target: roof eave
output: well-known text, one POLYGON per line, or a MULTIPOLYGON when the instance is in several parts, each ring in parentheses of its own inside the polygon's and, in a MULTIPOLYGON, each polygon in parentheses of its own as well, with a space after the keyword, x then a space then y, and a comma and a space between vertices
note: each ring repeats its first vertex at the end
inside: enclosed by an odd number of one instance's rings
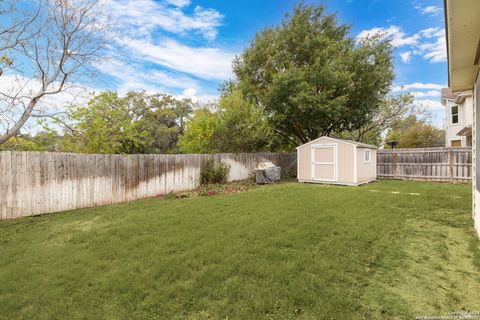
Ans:
POLYGON ((448 17, 447 11, 448 9, 447 4, 447 0, 443 0, 444 8, 444 21, 445 25, 446 43, 447 63, 447 69, 448 85, 450 89, 451 87, 451 81, 450 77, 451 69, 450 59, 449 40, 448 17))
POLYGON ((480 3, 475 0, 455 1, 457 0, 443 0, 444 6, 444 13, 447 55, 448 81, 449 88, 455 92, 472 90, 474 85, 473 79, 478 75, 479 70, 478 65, 480 58, 480 37, 477 36, 479 20, 478 16, 474 13, 480 3), (470 10, 468 17, 464 17, 465 11, 465 1, 469 2, 475 9, 470 10), (468 64, 465 58, 465 50, 469 51, 471 55, 468 59, 468 64), (465 37, 469 38, 469 40, 462 41, 461 45, 456 38, 460 38, 465 37), (459 13, 460 8, 464 11, 463 13, 459 13))

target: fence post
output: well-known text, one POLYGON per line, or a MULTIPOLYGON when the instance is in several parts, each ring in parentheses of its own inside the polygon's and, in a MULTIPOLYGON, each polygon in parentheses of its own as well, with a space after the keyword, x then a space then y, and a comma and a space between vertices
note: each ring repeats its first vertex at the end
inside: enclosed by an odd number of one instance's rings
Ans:
POLYGON ((449 169, 450 181, 451 182, 453 182, 454 176, 454 164, 453 159, 454 161, 453 152, 451 149, 448 152, 449 169))
POLYGON ((393 179, 396 179, 397 167, 397 154, 394 148, 393 152, 393 156, 392 154, 393 159, 392 163, 393 179))

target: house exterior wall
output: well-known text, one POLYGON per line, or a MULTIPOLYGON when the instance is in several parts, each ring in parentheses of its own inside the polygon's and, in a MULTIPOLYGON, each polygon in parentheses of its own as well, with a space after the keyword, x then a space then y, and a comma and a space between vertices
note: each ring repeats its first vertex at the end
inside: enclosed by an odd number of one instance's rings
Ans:
POLYGON ((465 111, 464 115, 465 119, 465 124, 468 125, 472 125, 473 121, 473 111, 474 97, 473 95, 471 96, 466 98, 464 103, 465 105, 465 111))
POLYGON ((473 89, 473 114, 472 137, 472 160, 473 164, 472 173, 473 214, 475 228, 480 238, 480 83, 479 75, 480 55, 480 49, 479 45, 480 33, 480 17, 477 12, 480 12, 480 1, 476 0, 444 0, 447 50, 449 87, 452 92, 460 92, 473 89))
POLYGON ((452 141, 461 140, 461 147, 465 147, 468 146, 467 136, 458 136, 457 133, 461 130, 467 126, 472 125, 473 121, 472 115, 473 113, 473 97, 468 95, 463 102, 459 104, 455 103, 455 101, 450 99, 446 99, 445 106, 445 117, 444 121, 445 137, 445 147, 452 147, 452 141), (451 110, 453 106, 458 106, 458 123, 454 124, 452 121, 452 114, 451 110))
POLYGON ((370 150, 370 162, 365 162, 365 148, 357 148, 357 183, 365 183, 376 179, 377 173, 377 162, 376 164, 377 156, 377 150, 373 149, 367 149, 370 150))
POLYGON ((480 236, 480 168, 480 146, 479 148, 480 140, 480 115, 479 111, 480 105, 480 74, 477 74, 477 76, 474 88, 473 116, 473 141, 472 160, 473 166, 472 171, 473 175, 472 179, 473 183, 472 185, 473 189, 472 191, 473 197, 473 213, 474 225, 478 235, 480 236))

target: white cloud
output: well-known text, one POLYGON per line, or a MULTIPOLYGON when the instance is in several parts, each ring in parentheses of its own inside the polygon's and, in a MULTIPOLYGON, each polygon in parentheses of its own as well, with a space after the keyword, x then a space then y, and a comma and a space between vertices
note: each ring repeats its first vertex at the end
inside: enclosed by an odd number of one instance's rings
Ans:
POLYGON ((416 6, 415 8, 420 11, 421 14, 424 15, 437 15, 437 14, 442 12, 443 11, 442 7, 438 6, 425 6, 427 7, 416 6))
POLYGON ((405 63, 409 63, 414 56, 420 56, 432 63, 444 62, 447 58, 445 30, 441 28, 435 27, 427 28, 411 35, 406 34, 399 26, 392 25, 387 28, 378 27, 362 31, 356 37, 358 43, 364 39, 377 35, 383 36, 385 38, 391 40, 392 45, 397 48, 406 47, 411 49, 400 54, 401 59, 405 63))
POLYGON ((174 5, 178 7, 184 7, 190 5, 190 0, 166 0, 167 3, 174 5))
POLYGON ((411 92, 412 95, 417 98, 434 97, 440 97, 441 95, 441 91, 439 90, 430 90, 426 91, 415 91, 411 92))
POLYGON ((356 40, 360 41, 364 39, 379 35, 383 36, 385 38, 390 39, 393 46, 396 47, 401 47, 407 45, 412 45, 417 43, 419 35, 408 36, 402 31, 400 27, 392 25, 387 28, 379 27, 371 28, 373 29, 364 30, 357 35, 356 40))
POLYGON ((397 92, 408 91, 418 89, 422 90, 426 89, 435 90, 440 90, 448 86, 445 84, 426 83, 422 83, 417 82, 413 83, 395 86, 392 88, 392 92, 397 92))
POLYGON ((427 110, 444 110, 444 107, 439 100, 434 100, 427 99, 423 100, 415 100, 414 103, 415 106, 426 109, 427 110))
MULTIPOLYGON (((36 93, 40 91, 41 85, 38 80, 26 77, 16 74, 5 74, 0 77, 0 94, 2 94, 0 101, 0 132, 10 127, 20 118, 23 108, 36 93), (3 94, 10 95, 19 92, 18 98, 14 100, 5 97, 3 94)), ((68 106, 76 104, 85 104, 95 92, 101 91, 96 88, 90 87, 77 83, 69 83, 62 92, 56 94, 43 96, 38 102, 33 113, 35 115, 54 115, 66 111, 68 106)), ((37 117, 30 117, 26 124, 22 129, 22 132, 36 132, 41 128, 36 125, 37 117)), ((48 90, 53 90, 59 85, 55 82, 48 90)))
MULTIPOLYGON (((56 94, 46 95, 41 99, 37 105, 36 110, 44 112, 51 110, 63 109, 66 106, 77 103, 85 103, 93 93, 100 90, 78 83, 68 83, 62 92, 56 94)), ((41 88, 41 84, 38 80, 15 74, 5 74, 0 77, 0 93, 3 94, 10 95, 13 93, 19 92, 18 97, 24 97, 17 99, 18 105, 16 106, 21 108, 21 102, 29 101, 41 88)), ((0 110, 5 107, 5 103, 10 99, 1 97, 0 110)), ((50 91, 54 90, 58 87, 59 83, 54 83, 47 89, 50 91)))
POLYGON ((101 71, 115 78, 118 83, 116 91, 123 95, 130 91, 144 91, 148 94, 165 93, 181 90, 182 94, 172 94, 178 98, 190 98, 194 102, 206 103, 218 99, 218 95, 207 94, 203 93, 202 83, 189 77, 158 70, 148 70, 140 71, 142 67, 134 65, 127 65, 122 60, 113 59, 98 66, 101 71))
POLYGON ((403 62, 408 64, 409 63, 411 59, 412 53, 411 51, 405 51, 407 52, 402 52, 400 55, 401 59, 403 62))
MULTIPOLYGON (((206 87, 202 80, 222 81, 232 76, 231 63, 235 54, 227 50, 208 45, 218 35, 218 28, 222 23, 223 15, 216 10, 198 6, 190 7, 191 0, 107 0, 111 14, 117 21, 119 28, 113 37, 116 42, 111 51, 113 59, 98 66, 100 71, 114 78, 117 90, 121 93, 131 90, 144 90, 148 92, 162 92, 174 94, 190 88, 196 91, 195 97, 210 96, 202 91, 206 87), (195 43, 207 42, 202 46, 192 46, 184 43, 182 38, 195 39, 195 43)), ((211 88, 207 88, 207 93, 211 93, 211 88)))
POLYGON ((164 2, 160 2, 152 0, 107 0, 109 10, 112 16, 118 20, 119 27, 132 35, 151 35, 151 33, 158 29, 177 34, 184 34, 191 32, 201 35, 207 39, 212 40, 217 36, 218 32, 217 28, 220 26, 224 16, 214 9, 206 9, 200 6, 196 6, 191 14, 185 13, 183 9, 191 3, 185 0, 171 0, 164 2))
POLYGON ((182 99, 183 98, 188 98, 192 100, 193 102, 198 103, 196 102, 204 103, 213 102, 218 99, 218 95, 199 94, 195 88, 186 88, 182 93, 182 94, 176 96, 176 98, 182 99))
POLYGON ((142 88, 147 88, 154 89, 155 92, 163 92, 168 90, 166 89, 180 89, 182 90, 189 87, 198 87, 198 83, 194 79, 185 76, 167 72, 154 69, 144 69, 140 66, 132 63, 128 64, 121 60, 117 59, 111 59, 96 67, 104 73, 109 75, 115 78, 119 84, 118 91, 122 94, 128 91, 135 90, 142 90, 142 88))
POLYGON ((445 113, 444 106, 440 103, 439 99, 434 100, 432 99, 415 99, 413 103, 414 109, 418 112, 417 114, 424 120, 438 128, 442 130, 445 113))
POLYGON ((419 33, 422 36, 428 38, 436 37, 440 37, 445 36, 445 30, 441 28, 437 27, 432 27, 421 30, 419 33))
POLYGON ((216 48, 201 47, 197 48, 186 46, 171 39, 167 39, 156 44, 135 39, 126 38, 122 39, 123 44, 138 53, 142 58, 160 65, 205 79, 212 80, 222 80, 227 79, 232 76, 231 65, 235 53, 226 52, 216 48))
POLYGON ((441 89, 445 87, 446 85, 431 83, 423 83, 418 82, 395 86, 391 89, 393 93, 411 93, 414 97, 414 102, 413 104, 418 110, 435 111, 443 110, 443 106, 440 101, 441 89))
POLYGON ((446 36, 445 35, 438 37, 434 43, 425 43, 419 46, 420 49, 423 54, 424 59, 428 60, 433 63, 442 62, 447 61, 446 42, 446 36))

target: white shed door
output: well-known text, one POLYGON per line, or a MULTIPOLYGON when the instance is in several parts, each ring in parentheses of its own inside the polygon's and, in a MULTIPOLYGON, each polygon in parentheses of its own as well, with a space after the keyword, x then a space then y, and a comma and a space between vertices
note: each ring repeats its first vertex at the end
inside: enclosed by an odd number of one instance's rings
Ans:
POLYGON ((321 144, 319 145, 312 145, 312 180, 325 181, 336 181, 337 172, 337 168, 336 164, 337 160, 337 144, 321 144))

